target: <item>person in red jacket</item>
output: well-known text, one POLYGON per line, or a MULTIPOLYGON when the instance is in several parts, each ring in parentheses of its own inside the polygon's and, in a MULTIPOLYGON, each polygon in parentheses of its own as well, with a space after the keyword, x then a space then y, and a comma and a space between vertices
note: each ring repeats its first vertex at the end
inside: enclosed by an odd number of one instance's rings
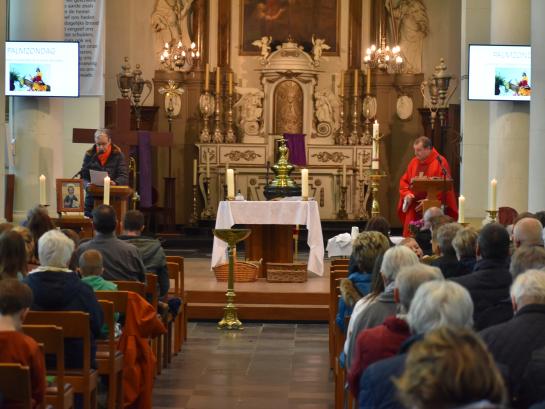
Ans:
MULTIPOLYGON (((423 192, 414 192, 411 188, 411 182, 413 178, 422 176, 432 178, 441 178, 445 175, 448 180, 452 178, 450 167, 446 159, 442 156, 433 148, 431 140, 424 136, 420 136, 415 141, 413 145, 415 156, 409 163, 406 171, 401 178, 399 184, 399 191, 400 195, 397 210, 399 218, 403 225, 403 236, 407 237, 410 235, 409 226, 410 222, 421 219, 422 217, 422 209, 421 202, 427 195, 423 192)), ((458 211, 455 193, 452 187, 447 193, 445 200, 446 207, 443 212, 456 220, 458 217, 458 211)), ((442 201, 442 193, 438 193, 437 199, 442 201)))

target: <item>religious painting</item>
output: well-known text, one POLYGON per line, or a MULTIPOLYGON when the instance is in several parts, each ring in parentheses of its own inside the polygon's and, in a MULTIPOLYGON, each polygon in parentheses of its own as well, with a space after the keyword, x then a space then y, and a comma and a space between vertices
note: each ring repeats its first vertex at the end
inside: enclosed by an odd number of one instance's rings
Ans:
POLYGON ((303 92, 299 84, 292 80, 287 80, 280 83, 276 88, 274 96, 274 133, 280 135, 286 133, 295 134, 299 134, 303 132, 303 92))
POLYGON ((272 36, 271 50, 275 52, 276 46, 286 41, 289 36, 309 53, 312 49, 312 36, 325 40, 325 44, 331 47, 324 55, 339 55, 338 34, 340 15, 340 0, 241 0, 240 47, 239 51, 240 55, 257 55, 261 52, 259 48, 251 44, 265 36, 272 36))
POLYGON ((84 212, 83 179, 57 179, 56 182, 57 204, 57 212, 84 212))

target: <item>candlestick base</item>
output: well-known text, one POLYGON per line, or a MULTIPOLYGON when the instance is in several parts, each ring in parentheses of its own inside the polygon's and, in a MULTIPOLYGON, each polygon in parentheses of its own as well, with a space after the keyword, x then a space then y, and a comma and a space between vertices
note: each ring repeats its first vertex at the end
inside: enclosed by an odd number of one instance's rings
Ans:
POLYGON ((210 178, 205 176, 203 180, 204 191, 205 195, 205 206, 201 213, 201 218, 204 219, 210 219, 214 216, 214 212, 210 202, 211 193, 210 195, 210 178))
POLYGON ((381 178, 385 177, 387 175, 381 173, 380 170, 373 170, 370 176, 371 182, 371 193, 372 197, 371 216, 373 217, 380 216, 380 205, 378 199, 378 194, 380 183, 381 178))
POLYGON ((340 205, 340 207, 337 213, 337 219, 344 220, 348 218, 348 215, 346 209, 346 202, 347 186, 341 186, 340 205))

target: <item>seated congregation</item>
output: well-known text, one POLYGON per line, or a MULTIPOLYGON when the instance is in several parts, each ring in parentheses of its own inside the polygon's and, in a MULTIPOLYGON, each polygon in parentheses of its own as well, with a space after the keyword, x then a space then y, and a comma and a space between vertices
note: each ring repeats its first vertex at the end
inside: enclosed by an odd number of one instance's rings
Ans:
MULTIPOLYGON (((117 216, 112 206, 102 205, 93 210, 94 237, 84 243, 74 231, 56 229, 45 208, 39 206, 31 210, 22 227, 5 223, 0 225, 0 382, 6 386, 11 383, 9 370, 18 370, 30 380, 31 400, 26 407, 95 408, 100 401, 102 408, 150 408, 154 378, 170 361, 171 355, 180 351, 185 329, 179 281, 183 280, 183 257, 166 257, 159 240, 142 236, 144 217, 140 211, 128 211, 122 223, 123 235, 116 237, 117 216), (171 279, 176 283, 175 290, 170 288, 171 279)), ((18 407, 16 392, 25 389, 24 383, 0 392, 0 408, 18 407)))
POLYGON ((545 260, 543 214, 522 213, 507 226, 497 223, 487 223, 479 230, 456 223, 437 208, 425 211, 422 227, 396 245, 390 243, 388 229, 373 228, 377 221, 372 219, 365 230, 354 239, 350 260, 332 260, 331 271, 330 360, 335 380, 335 408, 361 408, 545 408, 545 260))

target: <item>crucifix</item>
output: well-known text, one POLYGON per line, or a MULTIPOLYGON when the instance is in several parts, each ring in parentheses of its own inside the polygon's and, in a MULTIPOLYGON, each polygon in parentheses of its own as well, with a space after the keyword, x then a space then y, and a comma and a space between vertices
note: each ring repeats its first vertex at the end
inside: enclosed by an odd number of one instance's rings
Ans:
MULTIPOLYGON (((130 130, 131 112, 130 100, 121 98, 116 100, 113 109, 113 115, 114 121, 109 128, 112 132, 112 142, 116 144, 120 147, 128 162, 131 146, 138 146, 138 131, 130 130)), ((165 202, 166 218, 165 223, 170 230, 175 224, 175 196, 174 191, 169 190, 175 188, 175 183, 165 183, 165 202)), ((156 132, 150 131, 150 142, 152 146, 156 146, 171 147, 173 142, 173 136, 171 132, 156 132)), ((94 144, 94 137, 95 129, 74 128, 72 142, 77 143, 94 144)))

